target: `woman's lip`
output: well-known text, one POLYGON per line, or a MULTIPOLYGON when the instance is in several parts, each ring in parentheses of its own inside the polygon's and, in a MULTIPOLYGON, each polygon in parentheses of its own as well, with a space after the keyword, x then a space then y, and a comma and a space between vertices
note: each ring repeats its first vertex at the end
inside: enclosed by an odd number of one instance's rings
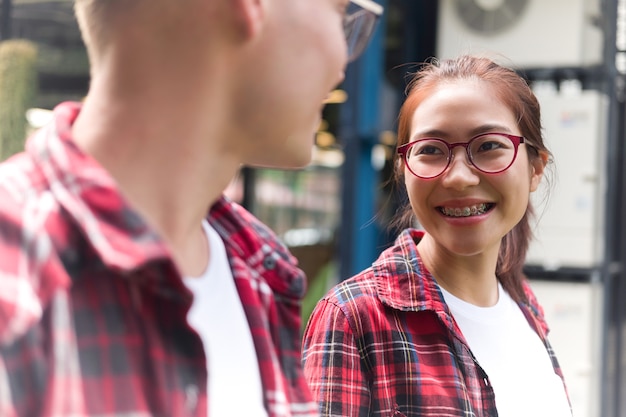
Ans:
POLYGON ((481 204, 490 204, 494 202, 490 200, 485 198, 478 199, 480 198, 472 198, 470 199, 452 199, 440 202, 436 204, 436 207, 459 208, 467 207, 469 206, 481 204))

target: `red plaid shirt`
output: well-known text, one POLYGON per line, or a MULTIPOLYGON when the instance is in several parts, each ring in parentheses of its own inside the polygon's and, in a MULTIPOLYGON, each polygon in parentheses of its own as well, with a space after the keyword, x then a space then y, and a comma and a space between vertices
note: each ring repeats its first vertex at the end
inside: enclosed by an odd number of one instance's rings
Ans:
MULTIPOLYGON (((325 298, 320 301, 310 319, 305 332, 303 358, 306 377, 319 405, 322 416, 412 416, 416 417, 469 416, 482 417, 497 416, 494 392, 484 371, 480 368, 452 316, 434 279, 421 262, 415 244, 423 235, 423 231, 407 230, 399 236, 394 246, 384 251, 372 267, 333 288, 325 298)), ((541 309, 527 284, 525 288, 530 303, 519 305, 531 325, 543 340, 556 372, 562 378, 561 370, 546 337, 547 329, 541 309)))
MULTIPOLYGON (((200 337, 187 325, 186 314, 193 301, 165 243, 121 197, 111 177, 97 162, 80 151, 71 141, 71 125, 81 107, 67 103, 56 108, 54 126, 41 130, 27 142, 27 151, 12 158, 0 167, 0 413, 2 417, 123 416, 208 416, 206 359, 200 337)), ((248 319, 258 359, 266 409, 270 417, 318 415, 300 369, 300 302, 305 290, 305 279, 291 255, 272 233, 241 207, 222 199, 212 209, 207 219, 224 239, 236 284, 248 319)), ((207 320, 225 320, 225 317, 207 317, 207 320)), ((238 415, 235 403, 231 415, 238 415)))

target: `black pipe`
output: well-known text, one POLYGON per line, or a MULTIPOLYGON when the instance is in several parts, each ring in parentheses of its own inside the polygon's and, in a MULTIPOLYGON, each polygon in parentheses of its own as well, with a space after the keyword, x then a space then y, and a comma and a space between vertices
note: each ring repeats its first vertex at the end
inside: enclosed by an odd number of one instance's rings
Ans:
POLYGON ((12 38, 12 29, 11 25, 12 15, 12 0, 2 0, 0 11, 1 20, 0 23, 0 40, 6 40, 12 38))
POLYGON ((602 417, 619 417, 625 405, 621 395, 623 383, 622 369, 623 347, 623 333, 622 326, 626 323, 625 316, 626 284, 623 271, 624 257, 620 250, 623 238, 621 228, 623 189, 622 170, 621 166, 624 161, 622 155, 624 131, 624 75, 620 74, 616 66, 617 46, 617 31, 618 3, 624 0, 604 0, 603 5, 604 43, 604 68, 605 74, 604 91, 608 98, 607 140, 605 157, 606 191, 603 234, 604 255, 600 269, 600 278, 603 290, 603 300, 600 384, 600 412, 602 417))

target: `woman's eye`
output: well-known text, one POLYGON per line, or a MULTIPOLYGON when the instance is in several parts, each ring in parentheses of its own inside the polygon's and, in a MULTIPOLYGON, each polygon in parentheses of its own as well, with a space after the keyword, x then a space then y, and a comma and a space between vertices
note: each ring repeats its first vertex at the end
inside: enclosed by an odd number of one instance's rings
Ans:
POLYGON ((445 152, 439 147, 434 145, 425 144, 421 146, 416 146, 414 150, 414 155, 441 155, 445 152))
POLYGON ((487 151, 494 150, 498 149, 502 147, 502 144, 496 141, 491 141, 493 142, 487 142, 481 143, 478 149, 480 151, 487 151))
POLYGON ((440 153, 439 149, 435 148, 437 147, 430 146, 429 147, 425 147, 419 152, 422 154, 435 154, 440 153))

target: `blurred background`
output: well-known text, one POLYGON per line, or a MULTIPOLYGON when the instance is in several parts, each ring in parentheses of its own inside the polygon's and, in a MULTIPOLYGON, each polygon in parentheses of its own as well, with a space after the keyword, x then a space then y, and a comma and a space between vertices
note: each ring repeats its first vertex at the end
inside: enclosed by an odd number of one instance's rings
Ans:
MULTIPOLYGON (((273 228, 294 253, 310 280, 303 320, 331 285, 367 267, 393 240, 396 232, 387 227, 403 199, 390 182, 397 113, 403 101, 406 77, 431 56, 445 58, 464 53, 484 53, 515 69, 528 80, 541 102, 546 141, 554 156, 550 186, 534 194, 537 217, 536 238, 528 256, 526 270, 551 327, 551 340, 565 373, 575 417, 626 416, 626 231, 625 132, 626 108, 626 0, 375 0, 385 6, 385 14, 368 49, 360 59, 349 66, 345 82, 330 95, 316 139, 313 162, 306 169, 291 171, 243 168, 226 192, 273 228)), ((26 134, 50 120, 50 110, 61 101, 83 99, 89 86, 88 61, 74 17, 72 0, 0 0, 0 160, 22 149, 26 134)))

